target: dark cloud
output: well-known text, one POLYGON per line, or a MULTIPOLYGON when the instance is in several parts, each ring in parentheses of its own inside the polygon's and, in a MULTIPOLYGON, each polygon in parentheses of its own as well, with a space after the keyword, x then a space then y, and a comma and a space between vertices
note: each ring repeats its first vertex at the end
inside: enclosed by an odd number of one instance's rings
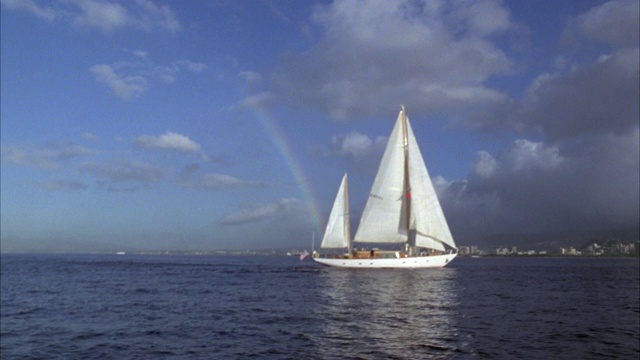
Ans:
POLYGON ((638 125, 640 89, 639 65, 640 59, 638 48, 622 50, 595 63, 563 74, 545 76, 539 77, 523 101, 520 121, 527 126, 540 129, 552 141, 585 135, 601 134, 611 132, 618 134, 627 133, 638 125))
POLYGON ((572 42, 578 40, 583 39, 587 41, 600 42, 618 48, 622 48, 637 47, 640 42, 640 8, 638 0, 620 0, 616 1, 610 1, 591 9, 587 12, 576 17, 569 21, 563 36, 563 44, 567 45, 572 42))
POLYGON ((449 182, 443 179, 436 180, 436 187, 452 228, 458 230, 464 238, 501 233, 532 232, 536 233, 552 231, 618 229, 639 228, 640 206, 639 184, 640 164, 638 137, 638 128, 625 135, 610 134, 591 138, 587 141, 559 147, 522 140, 516 141, 511 148, 502 153, 496 158, 485 152, 480 152, 473 169, 466 180, 449 182), (588 152, 581 147, 588 143, 588 152))

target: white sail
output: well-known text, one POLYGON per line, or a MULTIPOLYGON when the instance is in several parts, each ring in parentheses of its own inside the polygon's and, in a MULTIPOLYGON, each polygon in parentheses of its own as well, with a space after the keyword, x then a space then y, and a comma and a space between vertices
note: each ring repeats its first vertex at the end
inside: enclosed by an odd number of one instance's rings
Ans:
POLYGON ((350 248, 350 235, 348 207, 348 191, 347 176, 346 173, 343 177, 330 214, 323 239, 321 244, 321 248, 350 248))
POLYGON ((406 118, 407 129, 411 192, 411 229, 416 231, 415 246, 444 251, 445 249, 444 244, 456 249, 455 244, 442 209, 436 194, 427 169, 408 118, 406 118))
POLYGON ((404 169, 404 145, 402 123, 402 112, 401 112, 392 131, 370 194, 363 212, 354 241, 370 243, 402 243, 407 241, 406 212, 404 201, 405 196, 403 175, 404 169))

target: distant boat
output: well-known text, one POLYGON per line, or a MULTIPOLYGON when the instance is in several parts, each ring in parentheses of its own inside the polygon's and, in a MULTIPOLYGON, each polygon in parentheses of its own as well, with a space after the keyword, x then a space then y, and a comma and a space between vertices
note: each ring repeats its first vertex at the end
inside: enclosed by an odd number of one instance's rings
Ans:
POLYGON ((318 263, 329 266, 352 268, 442 268, 457 256, 457 249, 436 194, 407 116, 402 106, 386 148, 358 228, 353 241, 350 235, 348 184, 347 173, 343 177, 332 208, 321 245, 321 251, 314 251, 312 258, 318 263), (372 247, 354 248, 354 243, 372 247), (380 249, 383 245, 388 248, 380 249))

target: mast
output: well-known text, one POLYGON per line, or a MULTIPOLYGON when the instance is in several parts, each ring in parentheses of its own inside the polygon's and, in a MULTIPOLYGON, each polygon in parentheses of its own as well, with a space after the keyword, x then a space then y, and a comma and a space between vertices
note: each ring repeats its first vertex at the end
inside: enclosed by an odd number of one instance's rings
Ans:
POLYGON ((348 178, 346 173, 345 175, 344 192, 345 212, 344 216, 346 217, 345 224, 345 238, 347 239, 348 247, 348 253, 351 254, 352 252, 352 246, 350 224, 349 206, 348 185, 348 178))
POLYGON ((410 227, 411 223, 411 187, 409 173, 409 156, 408 147, 407 124, 405 109, 404 105, 401 105, 402 119, 403 142, 404 162, 404 180, 406 215, 407 247, 411 255, 412 255, 414 244, 414 242, 411 235, 411 231, 410 227))

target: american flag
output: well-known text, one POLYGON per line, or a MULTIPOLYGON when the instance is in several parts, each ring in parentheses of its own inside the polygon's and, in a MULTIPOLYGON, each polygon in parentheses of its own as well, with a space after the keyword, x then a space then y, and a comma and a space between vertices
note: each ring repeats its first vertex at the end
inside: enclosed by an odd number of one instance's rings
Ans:
POLYGON ((300 261, 304 260, 305 257, 309 255, 309 254, 306 250, 302 252, 299 257, 300 261))

